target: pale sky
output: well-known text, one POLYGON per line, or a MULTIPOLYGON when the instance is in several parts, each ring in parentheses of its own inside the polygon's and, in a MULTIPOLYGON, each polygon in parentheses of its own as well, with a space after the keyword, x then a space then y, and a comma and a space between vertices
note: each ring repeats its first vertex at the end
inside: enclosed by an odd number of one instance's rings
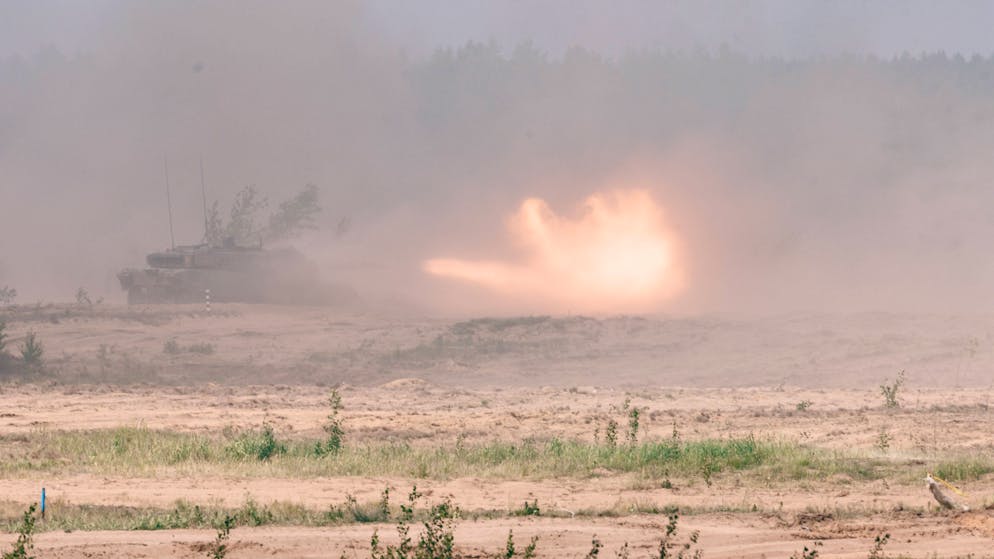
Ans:
MULTIPOLYGON (((723 44, 750 55, 796 57, 845 53, 872 53, 886 58, 907 51, 914 53, 940 51, 965 54, 994 54, 994 2, 979 0, 862 0, 840 1, 816 0, 680 0, 664 2, 644 0, 546 0, 533 2, 485 0, 369 0, 358 4, 355 26, 371 34, 375 41, 420 57, 439 47, 460 45, 470 41, 495 41, 505 50, 527 40, 554 56, 572 46, 582 46, 612 56, 633 49, 656 48, 667 50, 717 49, 723 44)), ((121 0, 0 0, 0 57, 14 53, 31 55, 46 45, 53 45, 68 54, 93 51, 101 35, 115 32, 119 12, 139 10, 143 4, 121 0)), ((298 0, 283 4, 286 10, 321 11, 326 8, 340 11, 341 3, 322 4, 298 0)), ((190 2, 190 17, 195 19, 202 4, 190 2)), ((237 10, 239 2, 219 2, 237 10)))

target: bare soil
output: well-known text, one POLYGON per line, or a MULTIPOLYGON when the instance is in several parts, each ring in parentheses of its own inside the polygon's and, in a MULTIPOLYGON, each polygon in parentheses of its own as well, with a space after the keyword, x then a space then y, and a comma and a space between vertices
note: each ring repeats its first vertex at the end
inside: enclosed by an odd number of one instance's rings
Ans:
MULTIPOLYGON (((319 437, 330 385, 342 387, 347 444, 383 441, 435 446, 467 442, 561 438, 592 440, 595 427, 627 398, 644 410, 644 438, 666 438, 677 428, 685 439, 752 435, 787 439, 822 448, 874 452, 896 459, 954 451, 967 454, 994 450, 994 417, 991 412, 994 316, 796 315, 768 319, 635 317, 532 317, 473 321, 337 314, 331 310, 279 307, 220 306, 210 317, 197 308, 51 307, 4 310, 13 347, 32 329, 46 347, 47 373, 36 379, 10 378, 0 386, 0 435, 28 434, 40 429, 96 429, 137 425, 188 432, 209 432, 268 423, 287 437, 319 437), (878 384, 893 380, 902 368, 908 373, 897 410, 884 409, 878 384), (188 351, 193 344, 210 344, 213 352, 188 351), (878 448, 882 431, 890 437, 888 448, 878 448), (178 351, 166 352, 168 341, 175 340, 178 351)), ((698 480, 676 480, 675 487, 650 486, 635 476, 606 472, 588 479, 477 479, 427 480, 355 477, 329 478, 109 477, 93 472, 0 479, 0 499, 28 505, 43 485, 53 503, 170 507, 176 501, 237 506, 250 496, 260 503, 287 501, 320 508, 343 502, 347 494, 374 501, 385 486, 402 495, 414 482, 433 498, 450 495, 463 510, 513 510, 531 498, 558 517, 462 520, 456 529, 457 548, 470 555, 499 552, 511 528, 520 547, 539 534, 539 557, 583 557, 596 534, 609 558, 626 541, 634 558, 654 553, 666 515, 630 514, 614 517, 570 516, 580 510, 617 510, 631 504, 675 505, 713 511, 681 516, 681 531, 700 530, 705 557, 787 557, 818 540, 821 557, 866 557, 875 536, 889 532, 888 555, 917 557, 990 556, 994 512, 983 508, 994 494, 994 478, 986 476, 967 485, 974 512, 952 513, 937 510, 923 482, 838 479, 759 484, 732 473, 720 474, 710 487, 698 480)), ((43 532, 36 537, 38 557, 202 557, 214 533, 203 529, 144 532, 43 532)), ((363 556, 375 528, 388 543, 395 534, 390 526, 365 524, 330 528, 285 527, 235 528, 229 558, 363 556)), ((6 549, 15 535, 0 533, 0 549, 6 549)))

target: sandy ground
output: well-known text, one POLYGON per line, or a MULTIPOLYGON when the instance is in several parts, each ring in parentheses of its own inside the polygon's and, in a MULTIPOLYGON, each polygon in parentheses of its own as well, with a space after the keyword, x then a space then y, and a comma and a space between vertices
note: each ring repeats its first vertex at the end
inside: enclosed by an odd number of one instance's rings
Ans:
POLYGON ((872 313, 842 315, 796 314, 759 319, 718 316, 709 317, 623 316, 593 318, 580 316, 461 320, 344 313, 329 309, 235 305, 218 305, 209 316, 200 307, 52 306, 22 306, 0 313, 10 324, 11 343, 16 346, 27 331, 34 330, 48 349, 48 362, 64 381, 190 384, 208 382, 255 384, 341 383, 374 386, 399 378, 416 377, 450 386, 640 386, 649 385, 701 387, 795 386, 844 389, 873 387, 904 369, 912 386, 940 388, 991 387, 994 382, 994 315, 955 316, 872 313), (215 351, 210 356, 185 350, 194 344, 210 344, 215 351), (163 350, 172 339, 182 351, 170 355, 163 350))
MULTIPOLYGON (((451 388, 416 379, 400 379, 375 387, 345 385, 340 389, 346 404, 343 414, 352 440, 361 442, 371 440, 435 445, 463 440, 469 442, 561 438, 593 441, 595 428, 617 414, 626 399, 643 411, 641 431, 649 438, 671 437, 675 425, 680 435, 692 438, 736 436, 781 437, 827 448, 873 448, 882 430, 887 432, 893 448, 912 448, 925 452, 991 450, 994 428, 993 389, 940 390, 906 386, 899 395, 900 410, 884 410, 882 396, 874 389, 845 390, 786 388, 701 389, 648 387, 623 389, 619 388, 571 387, 451 388), (808 405, 804 412, 796 409, 801 403, 808 405)), ((0 385, 0 434, 23 433, 38 429, 90 429, 137 425, 191 432, 215 432, 227 426, 258 427, 267 422, 286 434, 318 437, 327 412, 327 386, 261 386, 129 387, 42 384, 0 385)))
MULTIPOLYGON (((706 558, 785 558, 818 540, 820 557, 865 558, 880 528, 880 518, 861 523, 817 522, 784 526, 776 520, 746 515, 704 515, 686 519, 683 529, 701 531, 700 546, 706 558)), ((655 553, 666 518, 637 516, 620 519, 571 520, 547 519, 499 520, 461 523, 454 532, 460 549, 466 556, 477 557, 499 553, 510 529, 519 545, 525 544, 534 534, 539 536, 538 557, 584 557, 590 549, 593 535, 603 542, 602 556, 612 557, 627 541, 632 557, 645 557, 655 553)), ((94 532, 48 533, 38 536, 36 552, 40 557, 75 558, 110 557, 148 558, 165 557, 185 558, 202 557, 213 535, 204 531, 176 530, 149 532, 94 532)), ((384 543, 393 543, 396 538, 390 526, 363 525, 340 528, 238 528, 233 533, 229 557, 249 558, 276 557, 315 558, 368 556, 368 543, 373 530, 378 528, 384 543)), ((888 557, 984 557, 990 547, 992 519, 974 514, 953 518, 885 518, 892 541, 885 547, 888 557)))
MULTIPOLYGON (((991 410, 994 318, 884 315, 826 316, 797 315, 763 320, 704 318, 571 317, 464 321, 334 315, 332 311, 273 307, 221 307, 209 318, 194 308, 23 308, 6 314, 14 346, 28 329, 37 331, 47 350, 51 375, 33 383, 11 378, 0 386, 0 435, 14 436, 42 429, 91 429, 138 425, 192 432, 215 432, 224 427, 272 424, 286 436, 318 436, 325 415, 328 386, 341 383, 348 440, 405 442, 420 445, 559 437, 592 440, 594 427, 627 398, 644 410, 645 437, 668 437, 676 425, 684 438, 739 436, 777 437, 822 447, 919 456, 942 452, 989 453, 994 447, 991 410), (878 385, 904 369, 908 373, 899 411, 883 410, 878 385), (205 355, 184 349, 195 343, 211 343, 214 352, 205 355), (891 437, 889 450, 874 449, 882 431, 891 437), (164 352, 168 340, 176 340, 180 352, 164 352)), ((539 557, 583 557, 594 534, 606 544, 601 556, 611 556, 627 540, 635 558, 654 552, 665 515, 631 515, 614 518, 569 517, 571 510, 621 507, 635 503, 746 511, 684 515, 681 530, 700 530, 705 557, 788 557, 817 538, 821 557, 866 557, 875 535, 891 533, 887 554, 917 557, 990 556, 994 510, 955 514, 936 511, 923 484, 826 480, 756 487, 723 473, 712 487, 690 481, 669 489, 641 486, 634 477, 609 473, 589 479, 493 480, 472 478, 432 481, 391 478, 122 478, 81 471, 46 479, 0 478, 0 499, 27 505, 44 485, 53 503, 170 506, 177 500, 238 506, 249 496, 259 502, 292 501, 316 508, 341 503, 346 494, 373 501, 386 485, 403 494, 415 481, 433 497, 451 495, 463 510, 511 510, 530 497, 563 517, 460 521, 456 532, 459 549, 470 556, 498 552, 512 527, 520 547, 539 534, 539 557), (852 516, 811 511, 860 510, 852 516)), ((43 532, 36 539, 38 557, 201 557, 213 531, 180 530, 152 532, 43 532)), ((374 528, 390 542, 392 526, 359 525, 336 528, 240 527, 233 532, 232 557, 362 557, 374 528)), ((967 487, 979 506, 994 496, 994 478, 983 478, 967 487)), ((0 549, 14 538, 0 533, 0 549)))

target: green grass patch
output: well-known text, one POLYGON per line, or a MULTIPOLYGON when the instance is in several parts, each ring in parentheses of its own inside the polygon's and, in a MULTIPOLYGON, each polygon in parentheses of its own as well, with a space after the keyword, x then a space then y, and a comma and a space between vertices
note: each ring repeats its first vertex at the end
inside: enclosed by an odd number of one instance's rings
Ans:
POLYGON ((965 457, 958 460, 945 461, 941 462, 934 468, 933 473, 943 479, 950 481, 969 481, 978 479, 986 475, 994 472, 994 464, 991 460, 980 457, 965 457))
MULTIPOLYGON (((285 502, 275 502, 262 505, 248 498, 242 506, 235 508, 199 505, 180 500, 172 508, 74 504, 55 500, 48 502, 46 521, 37 524, 37 530, 56 531, 130 530, 211 529, 224 517, 233 517, 237 525, 250 526, 276 525, 283 526, 327 526, 388 521, 390 515, 377 502, 359 503, 350 498, 344 503, 321 510, 285 502)), ((22 504, 10 502, 0 502, 0 532, 13 532, 20 521, 22 504)))
MULTIPOLYGON (((214 529, 223 518, 232 518, 235 526, 298 526, 321 527, 391 522, 403 517, 405 511, 380 501, 359 502, 347 496, 344 502, 324 508, 312 508, 295 503, 280 501, 261 504, 249 498, 239 507, 197 504, 178 499, 171 507, 144 507, 79 504, 58 500, 49 500, 46 519, 35 524, 35 532, 62 531, 133 530, 214 529)), ((699 506, 685 505, 637 499, 618 501, 608 506, 582 508, 572 511, 561 508, 545 508, 528 516, 555 518, 616 518, 645 515, 689 515, 723 513, 747 514, 776 512, 775 508, 769 509, 748 502, 699 506)), ((861 518, 892 511, 893 508, 850 506, 844 507, 808 507, 804 513, 826 514, 836 519, 861 518)), ((0 501, 0 533, 14 533, 22 521, 25 504, 11 501, 0 501)), ((520 509, 456 509, 459 518, 470 520, 512 518, 522 516, 520 509)), ((420 522, 430 517, 432 508, 425 506, 412 509, 411 519, 420 522)), ((916 512, 924 509, 901 509, 916 512)))
MULTIPOLYGON (((87 473, 99 475, 198 475, 273 476, 295 478, 322 476, 393 476, 435 479, 475 476, 496 479, 582 478, 600 475, 633 473, 644 479, 664 479, 670 476, 706 479, 728 472, 749 471, 767 480, 790 480, 818 478, 841 473, 856 479, 875 479, 893 472, 894 465, 882 459, 811 448, 794 443, 750 437, 691 441, 659 441, 617 446, 564 440, 509 442, 434 447, 391 444, 345 445, 337 454, 314 453, 316 440, 281 440, 268 426, 260 430, 198 434, 130 427, 105 430, 67 431, 38 431, 25 435, 0 437, 0 450, 7 459, 0 463, 1 475, 14 476, 38 473, 87 473)), ((951 464, 935 471, 957 480, 991 470, 992 462, 979 460, 966 473, 950 474, 951 464)))

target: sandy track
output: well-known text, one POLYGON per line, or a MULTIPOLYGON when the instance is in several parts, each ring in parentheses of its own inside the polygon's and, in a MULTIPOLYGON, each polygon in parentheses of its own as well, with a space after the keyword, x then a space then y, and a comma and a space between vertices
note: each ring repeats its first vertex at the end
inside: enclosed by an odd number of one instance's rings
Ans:
MULTIPOLYGON (((885 528, 892 539, 885 549, 888 554, 912 557, 948 557, 989 551, 991 518, 975 515, 937 518, 890 517, 854 522, 813 522, 785 527, 776 519, 753 515, 706 515, 683 518, 681 531, 700 530, 700 545, 709 559, 787 557, 818 538, 823 544, 819 549, 823 557, 865 558, 876 536, 885 528)), ((519 546, 525 544, 532 535, 539 535, 539 557, 582 558, 590 548, 592 536, 596 535, 605 545, 601 555, 610 556, 627 541, 634 557, 643 557, 654 552, 667 519, 653 516, 618 519, 508 519, 459 523, 455 532, 459 550, 472 557, 500 551, 509 529, 513 530, 519 546)), ((149 532, 104 532, 44 533, 37 537, 37 552, 40 557, 66 559, 102 557, 157 558, 201 557, 215 534, 205 530, 174 530, 149 532)), ((301 528, 283 527, 237 528, 232 535, 231 558, 320 558, 364 555, 373 530, 378 530, 385 544, 396 540, 392 526, 385 525, 362 525, 336 528, 301 528)), ((0 536, 0 544, 11 540, 10 536, 0 536)))
MULTIPOLYGON (((931 496, 920 486, 900 486, 880 481, 853 486, 831 481, 766 488, 743 485, 732 476, 726 476, 723 483, 710 488, 699 482, 671 489, 639 487, 631 475, 577 480, 499 481, 464 478, 447 481, 383 477, 344 477, 307 479, 261 478, 130 478, 79 475, 38 479, 9 479, 3 481, 4 498, 26 505, 37 501, 41 485, 45 487, 57 514, 58 503, 170 507, 178 500, 238 507, 251 497, 256 503, 288 502, 319 509, 342 504, 350 494, 361 502, 376 502, 384 488, 389 487, 393 495, 404 496, 415 483, 421 492, 436 500, 449 495, 463 510, 512 511, 521 508, 525 501, 537 500, 544 510, 561 516, 589 509, 596 512, 622 510, 637 504, 663 507, 675 505, 695 509, 761 510, 793 515, 809 510, 847 509, 858 512, 889 511, 902 508, 924 510, 934 506, 931 496)), ((994 494, 994 482, 971 482, 971 493, 980 496, 994 494)))

